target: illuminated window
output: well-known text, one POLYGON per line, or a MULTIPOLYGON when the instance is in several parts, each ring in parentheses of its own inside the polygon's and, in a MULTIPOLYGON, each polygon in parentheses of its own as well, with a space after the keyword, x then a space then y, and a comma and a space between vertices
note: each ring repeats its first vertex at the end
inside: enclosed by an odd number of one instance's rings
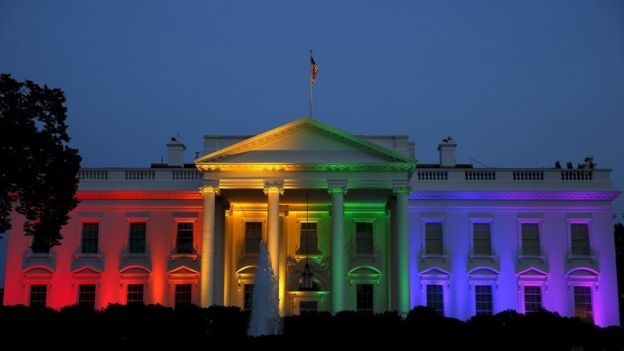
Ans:
POLYGON ((539 231, 539 227, 537 223, 522 223, 521 227, 522 229, 522 254, 526 256, 540 256, 541 252, 540 246, 539 231))
POLYGON ((248 254, 258 254, 260 249, 260 243, 262 239, 262 222, 245 222, 245 252, 248 254))
POLYGON ((39 308, 46 307, 47 291, 47 284, 34 284, 30 286, 30 307, 35 308, 39 308))
POLYGON ((96 284, 79 284, 78 304, 91 309, 95 309, 95 304, 96 284))
POLYGON ((369 222, 357 222, 356 225, 356 254, 373 254, 374 245, 373 232, 373 224, 369 222))
POLYGON ((300 243, 300 247, 298 251, 299 254, 314 254, 318 253, 318 244, 317 223, 313 222, 302 222, 301 224, 300 243))
POLYGON ((136 223, 130 223, 129 242, 129 253, 134 254, 144 254, 146 245, 146 223, 142 222, 138 222, 136 223))
POLYGON ((177 284, 175 287, 175 307, 177 308, 185 306, 191 305, 192 301, 192 284, 177 284))
POLYGON ((571 247, 572 255, 579 256, 590 256, 589 228, 587 223, 572 223, 571 226, 571 247))
POLYGON ((431 308, 439 314, 444 316, 444 306, 443 289, 443 285, 426 285, 427 293, 427 306, 431 308))
POLYGON ((361 313, 368 314, 372 314, 374 311, 373 306, 374 308, 373 299, 373 284, 357 284, 356 299, 356 311, 361 313))
POLYGON ((524 286, 524 297, 525 313, 541 311, 542 307, 542 291, 540 286, 524 286))
POLYGON ((253 305, 253 296, 254 284, 245 284, 244 287, 244 310, 251 310, 253 305))
POLYGON ((144 302, 144 284, 128 284, 127 289, 127 304, 143 304, 144 302))
POLYGON ((426 254, 431 255, 443 255, 442 223, 425 223, 425 238, 426 236, 425 244, 426 254))
POLYGON ((581 319, 586 321, 593 322, 592 296, 591 287, 585 286, 574 286, 574 304, 575 316, 581 319))
POLYGON ((182 254, 193 254, 193 223, 187 222, 181 222, 177 224, 177 234, 176 245, 177 253, 182 254))
POLYGON ((475 285, 475 298, 476 308, 475 310, 477 315, 493 315, 492 285, 475 285))
POLYGON ((490 223, 473 223, 473 250, 475 255, 485 255, 492 256, 490 223))
POLYGON ((300 314, 313 313, 318 312, 318 302, 316 301, 300 301, 299 304, 299 310, 300 314))
POLYGON ((86 254, 96 254, 98 251, 98 241, 99 227, 99 223, 82 223, 82 232, 81 253, 86 254))

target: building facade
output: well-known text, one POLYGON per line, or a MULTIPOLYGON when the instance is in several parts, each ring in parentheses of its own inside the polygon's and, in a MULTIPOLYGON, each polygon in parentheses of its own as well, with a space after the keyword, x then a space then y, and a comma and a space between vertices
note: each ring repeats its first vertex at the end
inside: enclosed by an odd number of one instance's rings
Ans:
POLYGON ((173 139, 168 145, 168 163, 133 169, 81 169, 78 196, 80 201, 63 230, 63 243, 47 252, 33 252, 22 230, 23 218, 15 215, 9 236, 4 303, 58 308, 79 303, 100 309, 111 303, 151 303, 169 306, 220 304, 250 308, 261 239, 267 244, 271 265, 277 278, 280 314, 287 315, 311 311, 356 310, 371 313, 396 310, 404 314, 417 305, 427 305, 446 316, 466 319, 476 314, 489 314, 511 309, 524 313, 544 308, 566 316, 578 316, 602 326, 619 324, 611 202, 620 194, 612 189, 609 170, 594 169, 592 164, 580 169, 541 168, 529 169, 480 168, 455 163, 455 143, 450 137, 439 144, 440 164, 419 165, 414 158, 414 144, 405 136, 354 136, 312 119, 302 118, 255 136, 205 136, 205 153, 191 164, 184 164, 184 145, 173 139))

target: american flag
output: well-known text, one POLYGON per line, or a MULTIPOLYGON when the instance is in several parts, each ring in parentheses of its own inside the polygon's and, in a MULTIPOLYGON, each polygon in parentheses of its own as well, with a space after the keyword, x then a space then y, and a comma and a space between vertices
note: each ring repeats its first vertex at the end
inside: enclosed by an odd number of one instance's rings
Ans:
POLYGON ((311 74, 311 83, 314 84, 316 83, 317 79, 317 74, 319 70, 319 68, 315 62, 312 56, 310 56, 311 60, 311 66, 310 70, 311 74))

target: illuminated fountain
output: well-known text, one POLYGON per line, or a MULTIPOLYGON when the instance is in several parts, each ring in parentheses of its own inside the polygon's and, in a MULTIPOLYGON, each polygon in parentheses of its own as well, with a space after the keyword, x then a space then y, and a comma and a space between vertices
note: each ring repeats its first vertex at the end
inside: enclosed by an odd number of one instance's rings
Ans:
POLYGON ((260 244, 260 254, 258 260, 258 265, 255 277, 252 300, 252 309, 248 332, 248 336, 276 335, 282 333, 282 323, 279 314, 277 282, 272 270, 267 249, 263 240, 260 244))

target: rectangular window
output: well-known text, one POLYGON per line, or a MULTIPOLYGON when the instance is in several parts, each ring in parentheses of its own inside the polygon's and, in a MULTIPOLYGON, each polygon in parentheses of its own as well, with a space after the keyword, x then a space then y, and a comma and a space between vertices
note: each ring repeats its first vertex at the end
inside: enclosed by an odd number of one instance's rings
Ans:
POLYGON ((313 222, 302 222, 301 224, 300 243, 300 247, 298 253, 303 255, 312 254, 318 254, 318 244, 317 227, 317 223, 313 222))
POLYGON ((146 223, 130 223, 129 242, 129 253, 134 254, 144 254, 146 245, 146 223))
POLYGON ((46 307, 47 291, 47 284, 33 284, 30 288, 30 307, 35 308, 41 308, 46 307))
POLYGON ((82 228, 82 232, 81 253, 86 254, 97 254, 98 250, 98 241, 99 227, 99 223, 83 223, 82 228))
POLYGON ((475 298, 476 308, 475 310, 477 315, 493 315, 492 286, 488 285, 481 286, 477 285, 475 288, 475 298))
POLYGON ((534 223, 522 223, 522 254, 528 256, 540 256, 541 252, 540 245, 539 232, 539 228, 538 224, 534 223))
POLYGON ((588 224, 584 223, 575 223, 571 225, 571 241, 572 255, 581 256, 590 256, 589 230, 588 224))
POLYGON ((178 308, 191 305, 192 303, 192 284, 177 284, 175 287, 175 307, 178 308))
POLYGON ((244 287, 244 310, 248 310, 249 312, 252 308, 253 304, 253 296, 254 284, 245 284, 244 287))
POLYGON ((524 286, 524 291, 525 313, 541 311, 542 307, 542 294, 540 286, 524 286))
POLYGON ((356 254, 373 254, 374 247, 373 230, 373 223, 365 222, 357 222, 356 225, 356 254))
POLYGON ((250 254, 258 254, 260 249, 260 243, 262 239, 262 222, 245 222, 245 253, 250 254))
POLYGON ((127 304, 143 304, 144 302, 144 284, 128 284, 127 289, 127 304))
POLYGON ((95 302, 96 284, 80 284, 79 287, 78 304, 91 309, 95 309, 95 302))
POLYGON ((576 286, 574 289, 574 300, 575 316, 583 320, 593 322, 593 318, 592 299, 591 287, 580 286, 576 286))
POLYGON ((473 249, 475 255, 485 255, 492 256, 490 223, 473 223, 473 249))
POLYGON ((431 308, 439 314, 443 316, 444 314, 443 285, 427 285, 427 306, 431 308))
POLYGON ((362 313, 369 314, 373 314, 374 310, 373 307, 373 284, 358 284, 356 294, 356 311, 362 313))
POLYGON ((182 254, 193 254, 193 223, 187 222, 177 223, 177 234, 176 245, 177 253, 182 254))
POLYGON ((300 314, 313 313, 319 312, 318 311, 318 302, 316 301, 300 301, 299 306, 299 310, 300 314))
POLYGON ((431 255, 443 255, 443 242, 442 223, 425 223, 425 229, 426 243, 425 241, 426 249, 426 254, 431 255))

